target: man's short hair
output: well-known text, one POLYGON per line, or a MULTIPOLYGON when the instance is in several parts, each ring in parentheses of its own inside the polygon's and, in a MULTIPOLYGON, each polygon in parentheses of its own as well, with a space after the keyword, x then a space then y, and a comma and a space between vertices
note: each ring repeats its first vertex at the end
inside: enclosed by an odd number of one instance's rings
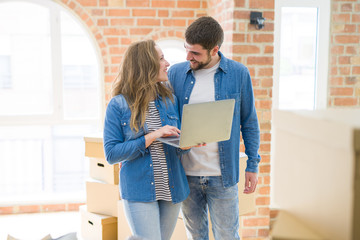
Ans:
POLYGON ((205 16, 199 18, 192 23, 187 29, 185 33, 185 39, 187 43, 192 45, 197 44, 201 45, 204 49, 211 50, 216 46, 220 47, 223 42, 224 38, 224 33, 222 28, 216 20, 209 16, 205 16))

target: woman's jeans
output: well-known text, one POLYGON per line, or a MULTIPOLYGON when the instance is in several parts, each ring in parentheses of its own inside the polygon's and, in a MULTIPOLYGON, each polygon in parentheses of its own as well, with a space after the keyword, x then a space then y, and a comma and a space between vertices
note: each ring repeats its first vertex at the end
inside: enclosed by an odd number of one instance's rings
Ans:
POLYGON ((122 199, 123 203, 126 217, 131 229, 133 235, 134 235, 147 240, 168 240, 170 239, 176 225, 181 204, 181 203, 174 204, 168 201, 142 202, 137 202, 129 201, 122 199))
POLYGON ((187 176, 190 188, 190 194, 186 200, 182 204, 182 211, 186 228, 188 239, 199 240, 209 240, 208 219, 208 209, 209 209, 213 232, 216 240, 229 240, 240 239, 238 232, 239 228, 239 216, 238 193, 238 189, 237 185, 227 188, 223 187, 221 176, 187 176))

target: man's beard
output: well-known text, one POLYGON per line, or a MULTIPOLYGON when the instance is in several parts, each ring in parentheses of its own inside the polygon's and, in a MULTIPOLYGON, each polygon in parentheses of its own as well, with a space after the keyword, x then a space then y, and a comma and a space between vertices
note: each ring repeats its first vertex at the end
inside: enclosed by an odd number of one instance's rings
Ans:
POLYGON ((190 64, 191 69, 196 71, 197 70, 203 69, 210 63, 212 59, 210 54, 208 51, 208 58, 206 62, 201 62, 195 61, 199 64, 195 67, 190 64))

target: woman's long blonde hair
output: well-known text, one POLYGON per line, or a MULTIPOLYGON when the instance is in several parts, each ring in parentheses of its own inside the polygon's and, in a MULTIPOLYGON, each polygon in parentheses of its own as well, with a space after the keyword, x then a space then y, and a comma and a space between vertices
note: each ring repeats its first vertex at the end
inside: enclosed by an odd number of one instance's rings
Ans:
POLYGON ((153 40, 138 41, 130 45, 126 51, 121 64, 119 73, 113 84, 112 92, 112 96, 122 94, 128 102, 131 112, 130 127, 138 132, 144 125, 149 102, 153 100, 159 95, 164 98, 167 97, 173 101, 172 91, 164 84, 160 82, 157 82, 160 68, 160 61, 158 53, 155 47, 156 45, 153 40))

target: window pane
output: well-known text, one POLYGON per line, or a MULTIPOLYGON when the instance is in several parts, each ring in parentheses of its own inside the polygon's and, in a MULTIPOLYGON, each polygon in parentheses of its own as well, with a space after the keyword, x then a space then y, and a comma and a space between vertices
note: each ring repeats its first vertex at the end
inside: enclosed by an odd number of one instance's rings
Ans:
POLYGON ((84 30, 82 26, 78 23, 70 16, 65 12, 61 12, 62 45, 62 54, 63 84, 64 116, 65 119, 92 119, 99 118, 100 112, 98 78, 98 66, 94 49, 89 40, 88 35, 84 30))
POLYGON ((85 158, 84 149, 84 136, 89 133, 99 131, 94 126, 88 125, 67 125, 61 126, 41 125, 33 126, 12 126, 0 127, 0 158, 1 162, 0 175, 0 196, 11 196, 41 193, 84 191, 85 187, 85 182, 88 175, 88 162, 85 158))
POLYGON ((12 87, 11 77, 10 68, 11 70, 10 61, 10 56, 8 56, 0 55, 0 89, 8 89, 12 87))
POLYGON ((48 141, 50 136, 49 128, 44 126, 7 126, 5 127, 0 127, 0 158, 1 162, 0 175, 0 196, 27 194, 34 194, 42 192, 45 187, 43 183, 45 163, 49 156, 46 150, 46 141, 48 141))
POLYGON ((169 62, 170 66, 176 63, 182 62, 186 61, 186 52, 184 47, 184 43, 182 41, 174 40, 161 40, 157 42, 157 45, 162 49, 165 59, 169 62))
POLYGON ((279 100, 279 109, 314 109, 315 103, 316 69, 317 27, 318 23, 317 18, 318 12, 317 8, 305 8, 283 7, 281 11, 281 24, 280 57, 279 100))
POLYGON ((85 157, 85 149, 84 136, 90 132, 96 131, 97 129, 90 125, 60 125, 53 128, 53 152, 54 156, 53 179, 53 190, 56 192, 72 192, 86 189, 85 188, 85 183, 88 176, 88 161, 85 157))
POLYGON ((5 87, 0 87, 0 115, 21 115, 48 114, 52 112, 52 91, 51 70, 50 37, 49 14, 48 9, 34 4, 22 2, 14 2, 10 3, 0 3, 0 55, 9 57, 8 69, 1 69, 1 83, 5 82, 5 87))

